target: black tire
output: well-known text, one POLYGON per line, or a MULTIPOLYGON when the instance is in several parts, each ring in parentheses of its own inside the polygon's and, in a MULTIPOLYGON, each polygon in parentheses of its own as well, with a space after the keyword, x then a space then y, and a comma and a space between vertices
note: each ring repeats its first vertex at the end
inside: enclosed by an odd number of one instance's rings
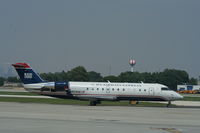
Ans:
POLYGON ((95 101, 90 101, 90 106, 96 106, 97 102, 95 101))

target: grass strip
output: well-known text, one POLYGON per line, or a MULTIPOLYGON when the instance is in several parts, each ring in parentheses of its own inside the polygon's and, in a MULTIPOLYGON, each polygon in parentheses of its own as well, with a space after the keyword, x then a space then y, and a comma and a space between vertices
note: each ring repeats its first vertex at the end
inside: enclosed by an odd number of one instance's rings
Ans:
MULTIPOLYGON (((0 95, 21 95, 34 96, 38 96, 40 95, 28 92, 8 92, 0 91, 0 95)), ((183 101, 200 101, 200 97, 194 97, 188 96, 184 96, 184 98, 180 100, 183 101)))
POLYGON ((183 97, 185 98, 181 99, 181 101, 200 101, 200 97, 183 97))
MULTIPOLYGON (((70 99, 51 99, 35 98, 20 98, 16 97, 18 98, 6 97, 0 97, 0 102, 11 102, 28 103, 35 103, 52 104, 58 104, 75 105, 80 105, 87 106, 89 105, 89 101, 72 100, 70 99)), ((142 102, 138 103, 140 104, 134 105, 130 105, 129 102, 130 101, 102 101, 102 103, 97 105, 99 106, 133 106, 142 107, 146 106, 149 107, 147 106, 154 107, 165 107, 166 105, 167 104, 159 103, 142 102)), ((174 106, 173 104, 172 106, 174 106)))
POLYGON ((84 104, 82 105, 86 104, 86 101, 83 101, 79 102, 76 100, 66 99, 68 100, 62 99, 54 99, 38 98, 29 98, 13 97, 0 97, 0 102, 12 102, 27 103, 39 103, 54 104, 80 104, 80 105, 84 104))
POLYGON ((0 91, 0 95, 21 95, 34 96, 38 96, 38 95, 33 93, 27 92, 12 92, 0 91))

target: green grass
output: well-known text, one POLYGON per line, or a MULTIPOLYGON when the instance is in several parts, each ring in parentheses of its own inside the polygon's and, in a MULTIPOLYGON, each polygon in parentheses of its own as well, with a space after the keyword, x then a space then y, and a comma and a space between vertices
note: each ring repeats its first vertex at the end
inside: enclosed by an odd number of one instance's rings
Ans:
MULTIPOLYGON (((89 101, 72 100, 70 99, 53 99, 37 98, 20 98, 16 97, 18 98, 6 97, 0 97, 0 102, 11 102, 28 103, 35 103, 52 104, 59 104, 74 105, 78 105, 87 106, 89 105, 89 101)), ((102 101, 102 103, 97 105, 99 106, 133 106, 142 107, 146 106, 157 107, 165 107, 166 105, 167 104, 159 103, 142 102, 138 103, 140 104, 134 105, 130 105, 129 102, 130 101, 102 101)), ((173 104, 172 106, 174 106, 173 104)))
POLYGON ((83 101, 79 102, 75 100, 71 100, 67 99, 68 100, 62 99, 55 99, 39 98, 22 98, 16 97, 18 98, 12 97, 0 97, 0 102, 13 102, 28 103, 40 103, 55 104, 78 104, 83 105, 88 103, 85 101, 83 101))
POLYGON ((27 92, 8 92, 0 91, 0 95, 23 95, 32 96, 36 96, 38 95, 33 93, 27 92))
MULTIPOLYGON (((89 101, 72 100, 70 99, 53 99, 35 98, 18 98, 4 97, 0 97, 0 102, 15 102, 32 103, 39 103, 56 104, 64 104, 81 105, 88 105, 89 103, 89 101)), ((111 102, 113 101, 102 101, 102 104, 100 105, 109 106, 130 106, 129 101, 111 102)), ((38 94, 31 93, 29 92, 6 92, 0 91, 0 95, 21 95, 34 96, 38 96, 38 94)), ((131 105, 134 106, 166 106, 166 104, 160 103, 154 103, 144 102, 140 102, 140 104, 136 105, 131 105)), ((186 96, 180 101, 200 101, 200 97, 194 97, 186 96)))
POLYGON ((200 101, 200 97, 185 97, 180 101, 200 101))

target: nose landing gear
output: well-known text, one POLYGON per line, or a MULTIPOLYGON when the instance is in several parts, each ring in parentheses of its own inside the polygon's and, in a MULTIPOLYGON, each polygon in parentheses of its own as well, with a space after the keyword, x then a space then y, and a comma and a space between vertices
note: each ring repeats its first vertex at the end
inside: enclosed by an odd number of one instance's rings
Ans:
POLYGON ((169 107, 171 105, 171 101, 168 101, 168 103, 166 107, 169 107))

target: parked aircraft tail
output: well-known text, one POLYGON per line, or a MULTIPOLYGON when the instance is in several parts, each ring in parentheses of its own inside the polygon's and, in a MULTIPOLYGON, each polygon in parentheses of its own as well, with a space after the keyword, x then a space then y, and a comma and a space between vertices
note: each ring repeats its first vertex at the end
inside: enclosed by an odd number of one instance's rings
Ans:
POLYGON ((29 64, 25 63, 16 63, 11 65, 14 66, 20 78, 23 83, 23 84, 27 84, 38 83, 44 82, 44 81, 38 74, 33 71, 29 64))

